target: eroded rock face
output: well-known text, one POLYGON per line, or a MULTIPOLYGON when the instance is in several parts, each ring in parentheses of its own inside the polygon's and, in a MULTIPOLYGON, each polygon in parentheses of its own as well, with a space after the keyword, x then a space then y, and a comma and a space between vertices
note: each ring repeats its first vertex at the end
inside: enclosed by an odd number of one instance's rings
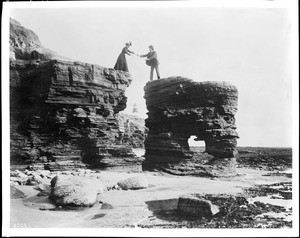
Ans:
POLYGON ((55 58, 68 59, 68 58, 60 55, 53 51, 46 48, 42 46, 40 41, 36 33, 31 30, 24 27, 17 21, 13 19, 10 19, 10 59, 13 60, 19 59, 22 60, 47 60, 55 58))
POLYGON ((97 167, 106 167, 118 165, 130 165, 136 163, 130 142, 124 142, 117 118, 117 114, 126 108, 127 97, 125 95, 125 91, 132 81, 131 75, 127 72, 120 71, 91 64, 68 60, 43 47, 35 33, 23 27, 15 21, 11 19, 10 40, 10 48, 12 57, 10 59, 10 101, 11 135, 11 163, 41 162, 47 164, 47 169, 57 170, 83 167, 87 164, 97 167), (72 163, 59 163, 57 162, 72 160, 72 163))
POLYGON ((214 171, 214 165, 218 165, 224 171, 228 174, 234 174, 235 160, 235 156, 237 153, 237 141, 238 135, 236 131, 235 120, 235 114, 237 110, 237 106, 238 92, 236 87, 226 82, 193 82, 192 80, 180 77, 171 77, 164 79, 148 82, 145 87, 145 96, 148 113, 148 117, 146 120, 146 126, 149 130, 145 143, 145 160, 143 164, 143 169, 159 169, 176 173, 184 175, 185 165, 189 163, 189 168, 194 165, 194 170, 200 169, 198 174, 205 174, 213 176, 218 176, 218 172, 214 171), (188 140, 192 136, 196 136, 196 140, 201 140, 205 141, 206 147, 206 152, 213 157, 204 164, 195 166, 195 161, 191 163, 195 159, 189 147, 188 140), (226 158, 229 161, 224 164, 222 160, 226 158), (226 168, 228 164, 231 168, 226 168))

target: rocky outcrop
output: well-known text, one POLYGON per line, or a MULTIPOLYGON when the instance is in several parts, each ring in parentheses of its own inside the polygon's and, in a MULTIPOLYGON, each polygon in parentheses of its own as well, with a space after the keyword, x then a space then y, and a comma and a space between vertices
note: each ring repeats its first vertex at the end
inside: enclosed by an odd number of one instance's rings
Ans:
POLYGON ((237 106, 238 92, 236 87, 226 82, 193 82, 192 80, 180 77, 171 77, 169 78, 148 82, 145 87, 145 96, 148 113, 148 117, 146 120, 146 126, 149 130, 145 143, 145 160, 143 164, 143 169, 158 169, 173 173, 182 175, 186 174, 216 176, 223 175, 234 175, 236 163, 235 158, 237 151, 237 141, 238 135, 236 131, 235 120, 235 114, 237 110, 237 106), (201 140, 205 141, 206 147, 206 152, 209 156, 203 161, 198 161, 189 147, 188 140, 191 136, 196 136, 196 140, 201 140))
POLYGON ((19 59, 22 60, 47 60, 55 58, 59 59, 70 60, 69 58, 60 55, 53 51, 46 48, 42 46, 40 41, 36 33, 31 30, 24 27, 17 21, 13 19, 10 19, 10 59, 13 60, 19 59))
POLYGON ((122 140, 124 143, 129 144, 134 148, 144 148, 144 145, 145 137, 147 133, 147 129, 145 126, 145 120, 135 115, 128 114, 121 112, 117 114, 117 116, 119 127, 120 133, 121 131, 122 140))
POLYGON ((75 167, 83 167, 87 164, 93 167, 107 167, 119 165, 125 166, 140 163, 140 160, 135 160, 131 142, 123 140, 123 133, 120 129, 117 114, 126 108, 127 97, 125 95, 125 91, 132 81, 131 75, 127 72, 120 71, 91 64, 68 60, 43 47, 35 33, 23 27, 15 21, 11 19, 10 32, 10 49, 13 56, 10 60, 10 107, 11 129, 11 163, 44 163, 48 169, 55 170, 71 169, 75 167), (68 163, 63 161, 73 161, 68 163))

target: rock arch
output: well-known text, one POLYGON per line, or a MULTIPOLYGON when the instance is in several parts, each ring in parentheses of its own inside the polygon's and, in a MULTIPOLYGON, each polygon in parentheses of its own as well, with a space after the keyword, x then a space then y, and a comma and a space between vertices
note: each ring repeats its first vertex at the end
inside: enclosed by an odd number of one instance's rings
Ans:
POLYGON ((146 120, 146 126, 149 130, 145 143, 145 160, 142 168, 148 170, 157 169, 179 174, 205 174, 213 176, 226 175, 234 175, 235 157, 237 153, 237 141, 238 135, 236 131, 235 120, 235 114, 237 111, 238 92, 236 87, 226 82, 195 82, 189 79, 178 77, 171 77, 164 79, 148 82, 145 87, 145 96, 148 113, 148 117, 146 120), (211 156, 209 161, 205 164, 199 164, 193 153, 189 148, 188 140, 192 136, 196 136, 197 140, 205 140, 206 152, 211 156), (219 172, 215 172, 216 165, 223 170, 219 172), (197 172, 197 168, 201 168, 197 172))

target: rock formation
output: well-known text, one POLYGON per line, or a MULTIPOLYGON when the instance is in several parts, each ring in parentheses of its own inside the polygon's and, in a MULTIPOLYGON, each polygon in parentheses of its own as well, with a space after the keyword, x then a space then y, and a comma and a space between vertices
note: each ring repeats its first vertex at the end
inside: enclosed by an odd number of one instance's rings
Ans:
POLYGON ((146 178, 142 176, 134 176, 136 177, 132 177, 125 179, 124 179, 118 182, 117 184, 121 189, 126 190, 134 190, 146 188, 148 187, 148 182, 146 178))
POLYGON ((105 189, 105 185, 100 181, 96 179, 91 179, 78 176, 73 176, 62 175, 54 177, 51 181, 51 192, 49 197, 56 205, 63 206, 91 206, 95 204, 97 200, 97 194, 103 193, 105 189))
POLYGON ((171 77, 169 78, 148 82, 145 87, 145 96, 148 113, 148 117, 146 120, 146 126, 149 130, 145 143, 145 160, 143 164, 143 169, 158 169, 177 174, 186 174, 216 176, 234 174, 235 164, 235 157, 237 153, 237 135, 234 116, 237 110, 237 106, 238 92, 235 86, 225 82, 193 82, 192 80, 180 77, 171 77), (189 146, 188 139, 192 136, 196 136, 196 140, 201 140, 205 141, 207 154, 206 158, 199 161, 194 155, 189 146))
POLYGON ((242 194, 238 194, 234 195, 230 194, 213 194, 196 193, 180 196, 178 200, 178 204, 177 208, 178 212, 192 217, 206 217, 210 219, 219 217, 226 218, 231 214, 234 216, 237 216, 237 214, 232 214, 234 212, 238 211, 241 213, 237 213, 241 216, 245 216, 246 212, 249 212, 248 205, 249 207, 249 203, 246 197, 242 194))
POLYGON ((125 143, 123 139, 123 133, 120 129, 117 114, 126 108, 127 97, 125 95, 125 91, 132 81, 131 75, 127 72, 120 71, 95 65, 69 60, 43 47, 35 33, 21 26, 18 22, 11 20, 10 25, 10 101, 11 135, 11 163, 40 162, 46 164, 47 168, 58 169, 84 166, 83 162, 95 167, 103 167, 129 165, 140 163, 135 157, 130 140, 125 143), (72 159, 72 163, 62 163, 72 159))
POLYGON ((120 112, 117 116, 118 121, 119 125, 119 130, 121 131, 122 135, 122 140, 125 144, 129 144, 134 148, 144 148, 144 144, 146 133, 147 135, 147 129, 145 126, 145 120, 135 115, 123 113, 124 112, 120 112))
POLYGON ((70 60, 69 58, 60 55, 55 52, 48 49, 42 46, 40 41, 37 35, 31 30, 23 27, 20 23, 13 19, 10 19, 10 59, 13 60, 49 60, 55 58, 57 59, 70 60))
POLYGON ((206 217, 211 217, 218 213, 219 211, 219 207, 213 204, 209 200, 205 199, 203 195, 202 196, 198 194, 190 194, 188 195, 180 196, 178 200, 178 204, 177 208, 180 213, 186 214, 191 216, 206 217))

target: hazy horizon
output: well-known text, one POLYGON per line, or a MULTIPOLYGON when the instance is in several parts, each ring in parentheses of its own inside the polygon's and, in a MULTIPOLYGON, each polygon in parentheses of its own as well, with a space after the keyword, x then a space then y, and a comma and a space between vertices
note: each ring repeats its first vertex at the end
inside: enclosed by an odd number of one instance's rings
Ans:
MULTIPOLYGON (((112 68, 125 42, 132 41, 131 49, 138 54, 148 53, 148 45, 152 44, 157 52, 160 63, 161 77, 180 76, 192 79, 197 82, 204 81, 226 81, 236 86, 239 92, 238 109, 236 116, 237 131, 239 135, 238 146, 267 147, 292 147, 292 79, 291 46, 291 25, 289 11, 283 8, 151 8, 123 8, 118 8, 18 8, 12 9, 10 17, 20 22, 22 26, 34 31, 38 36, 43 46, 72 59, 112 68)), ((138 104, 139 116, 146 118, 146 110, 143 87, 149 79, 149 68, 139 56, 126 56, 133 81, 126 92, 128 98, 127 107, 124 113, 131 113, 133 104, 138 104)))

